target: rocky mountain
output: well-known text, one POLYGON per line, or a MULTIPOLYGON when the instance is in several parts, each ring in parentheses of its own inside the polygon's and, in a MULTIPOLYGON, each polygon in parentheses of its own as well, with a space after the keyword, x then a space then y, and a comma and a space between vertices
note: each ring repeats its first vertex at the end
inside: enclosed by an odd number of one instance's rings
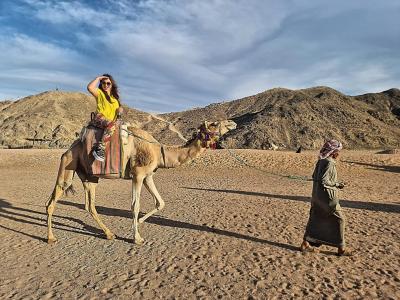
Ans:
MULTIPOLYGON (((0 145, 4 148, 47 147, 54 148, 67 148, 76 138, 79 134, 83 126, 89 122, 91 113, 96 107, 95 101, 93 97, 86 94, 73 92, 49 91, 24 98, 14 102, 8 101, 0 102, 0 145)), ((146 130, 151 129, 162 142, 166 142, 173 139, 166 134, 161 136, 156 133, 161 133, 169 124, 153 118, 150 114, 124 106, 125 112, 125 119, 134 125, 142 127, 146 130)))
POLYGON ((294 90, 279 88, 269 90, 256 95, 233 101, 213 104, 206 107, 187 111, 167 114, 162 115, 186 135, 192 131, 194 126, 204 119, 223 119, 227 118, 232 119, 238 123, 237 129, 227 134, 221 144, 226 147, 241 148, 271 149, 277 146, 281 148, 294 149, 301 147, 305 149, 316 149, 328 138, 336 138, 343 142, 345 147, 354 149, 391 148, 400 146, 400 90, 393 89, 380 93, 362 95, 353 97, 345 95, 333 89, 326 87, 316 87, 308 89, 294 90))
MULTIPOLYGON (((306 149, 316 149, 328 138, 335 138, 343 141, 345 147, 353 149, 392 148, 400 148, 400 89, 391 89, 387 91, 356 96, 348 96, 328 87, 316 87, 308 89, 294 90, 279 88, 273 89, 241 99, 223 102, 185 111, 155 115, 125 107, 125 120, 148 131, 163 144, 181 144, 185 139, 189 139, 204 120, 213 120, 232 119, 238 123, 237 129, 227 134, 221 141, 220 147, 269 149, 277 147, 284 149, 295 149, 299 147, 306 149)), ((95 107, 95 100, 87 94, 56 91, 50 91, 24 98, 14 102, 8 101, 0 102, 0 146, 5 147, 68 147, 79 133, 82 127, 90 119, 90 113, 95 107)))

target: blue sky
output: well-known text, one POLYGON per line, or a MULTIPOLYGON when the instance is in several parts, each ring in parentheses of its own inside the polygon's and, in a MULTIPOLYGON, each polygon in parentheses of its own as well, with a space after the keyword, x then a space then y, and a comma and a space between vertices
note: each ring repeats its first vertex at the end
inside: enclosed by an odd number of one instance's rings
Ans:
POLYGON ((350 95, 381 91, 394 87, 400 88, 400 1, 396 0, 187 0, 152 0, 134 1, 122 0, 74 1, 0 0, 0 100, 15 99, 57 88, 61 90, 86 92, 87 83, 101 73, 111 73, 119 83, 122 101, 131 107, 150 112, 162 112, 179 111, 227 100, 233 100, 276 87, 296 89, 325 85, 350 95))

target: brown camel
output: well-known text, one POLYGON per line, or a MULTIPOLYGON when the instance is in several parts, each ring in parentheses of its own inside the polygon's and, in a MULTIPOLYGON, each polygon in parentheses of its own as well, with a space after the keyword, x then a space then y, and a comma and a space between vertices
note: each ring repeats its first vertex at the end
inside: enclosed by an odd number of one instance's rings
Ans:
MULTIPOLYGON (((183 146, 166 146, 159 143, 147 132, 135 127, 128 127, 128 134, 127 142, 124 148, 122 161, 125 167, 125 179, 132 179, 132 200, 131 207, 133 215, 134 242, 141 245, 144 241, 138 231, 138 223, 142 223, 154 213, 161 210, 165 205, 153 182, 153 176, 157 168, 173 168, 194 159, 203 153, 208 148, 213 148, 219 137, 229 131, 236 128, 236 123, 230 120, 226 120, 218 122, 204 122, 190 140, 183 146), (141 190, 143 183, 155 200, 155 208, 139 219, 141 190)), ((108 239, 114 239, 114 235, 104 224, 100 219, 95 206, 95 189, 99 178, 114 179, 109 176, 97 176, 89 175, 87 161, 83 156, 87 155, 84 150, 83 143, 77 139, 66 152, 62 155, 55 187, 50 198, 46 203, 48 230, 48 244, 57 241, 52 231, 52 217, 56 203, 63 195, 72 189, 72 181, 75 171, 83 183, 85 194, 85 209, 89 212, 105 234, 108 239)))

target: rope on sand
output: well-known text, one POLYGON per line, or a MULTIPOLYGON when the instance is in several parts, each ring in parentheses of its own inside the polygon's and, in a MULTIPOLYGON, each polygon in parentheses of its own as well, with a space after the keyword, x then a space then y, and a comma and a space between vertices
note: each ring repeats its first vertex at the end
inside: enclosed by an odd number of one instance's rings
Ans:
POLYGON ((246 166, 257 170, 267 174, 276 176, 289 179, 295 180, 308 181, 312 181, 312 178, 306 177, 307 176, 289 175, 283 175, 267 171, 257 167, 250 164, 246 161, 233 152, 231 149, 226 149, 230 155, 242 164, 246 166))

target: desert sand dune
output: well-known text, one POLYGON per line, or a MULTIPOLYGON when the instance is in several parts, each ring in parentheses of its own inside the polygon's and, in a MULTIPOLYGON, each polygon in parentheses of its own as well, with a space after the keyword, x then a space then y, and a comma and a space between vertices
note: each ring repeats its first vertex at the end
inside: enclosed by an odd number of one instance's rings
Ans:
MULTIPOLYGON (((225 150, 210 151, 197 160, 179 168, 168 170, 159 170, 155 176, 155 182, 166 203, 165 209, 145 222, 141 227, 141 232, 146 241, 141 247, 132 244, 130 200, 130 181, 102 180, 97 189, 97 206, 104 222, 118 237, 112 241, 107 241, 84 208, 84 194, 78 178, 73 179, 78 194, 62 198, 57 205, 54 217, 54 230, 59 240, 54 246, 46 243, 47 224, 44 205, 54 186, 60 156, 64 150, 0 150, 0 299, 8 299, 232 299, 400 299, 400 188, 400 154, 378 154, 372 151, 343 151, 338 164, 339 177, 349 184, 341 194, 342 202, 347 219, 347 243, 358 252, 354 257, 336 257, 334 249, 326 247, 318 254, 302 254, 297 249, 301 242, 310 206, 311 182, 279 176, 295 175, 305 177, 310 176, 316 157, 316 151, 307 151, 300 154, 257 150, 234 150, 234 153, 259 169, 242 166, 225 150)), ((142 198, 142 213, 153 209, 153 201, 146 191, 142 198)))

